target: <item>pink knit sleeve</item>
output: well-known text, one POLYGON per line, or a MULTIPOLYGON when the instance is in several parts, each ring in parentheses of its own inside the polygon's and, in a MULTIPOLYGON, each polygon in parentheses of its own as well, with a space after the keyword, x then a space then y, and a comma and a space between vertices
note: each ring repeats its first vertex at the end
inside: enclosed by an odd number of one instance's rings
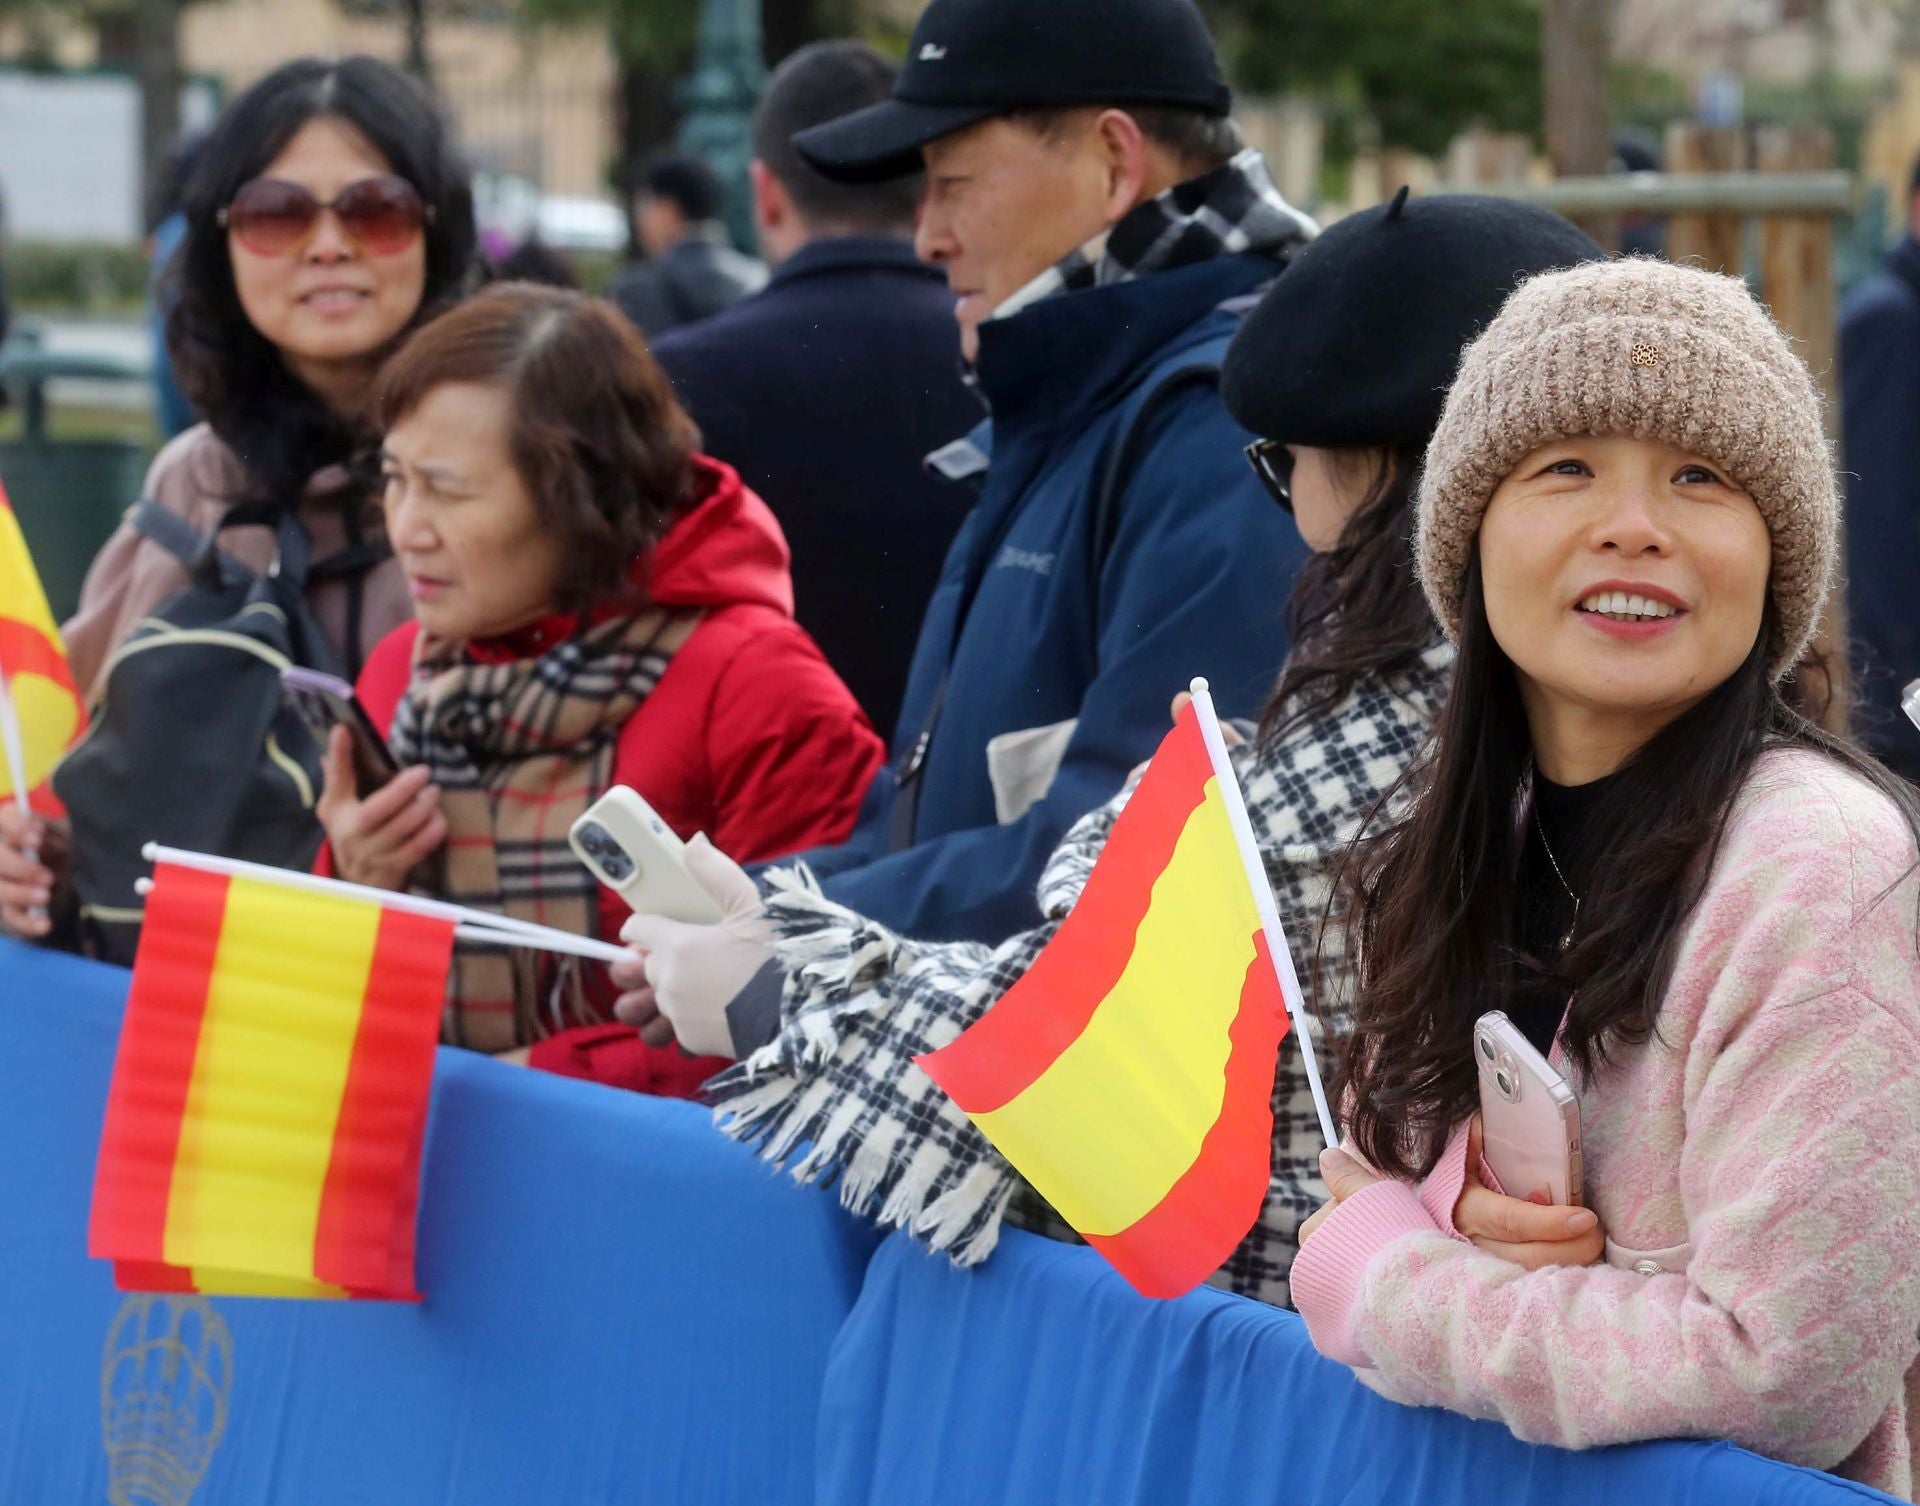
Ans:
POLYGON ((1689 1109, 1679 1177, 1694 1251, 1686 1272, 1647 1276, 1605 1265, 1529 1272, 1459 1241, 1406 1238, 1383 1247, 1360 1276, 1349 1332, 1352 1343, 1397 1391, 1471 1415, 1501 1419, 1522 1439, 1576 1448, 1674 1435, 1724 1438, 1793 1462, 1829 1469, 1852 1453, 1896 1396, 1920 1345, 1920 1052, 1911 997, 1888 1009, 1851 984, 1812 998, 1773 998, 1748 1016, 1713 1057, 1689 1109))

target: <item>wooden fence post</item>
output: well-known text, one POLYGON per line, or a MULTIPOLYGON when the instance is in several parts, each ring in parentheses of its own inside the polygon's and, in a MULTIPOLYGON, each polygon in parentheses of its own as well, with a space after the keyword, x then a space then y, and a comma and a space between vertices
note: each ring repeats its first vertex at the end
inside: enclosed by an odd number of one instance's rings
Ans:
MULTIPOLYGON (((1739 274, 1742 270, 1743 220, 1739 214, 1675 214, 1668 223, 1667 256, 1676 263, 1696 259, 1709 269, 1739 274)), ((1667 129, 1665 142, 1666 170, 1674 174, 1738 172, 1746 168, 1746 136, 1740 128, 1703 127, 1690 123, 1675 123, 1667 129)))
MULTIPOLYGON (((1829 400, 1829 429, 1837 434, 1836 315, 1832 220, 1825 216, 1768 216, 1760 221, 1759 244, 1762 297, 1793 341, 1829 400)), ((1777 172, 1825 169, 1834 165, 1834 143, 1830 130, 1820 126, 1765 128, 1756 135, 1756 166, 1760 171, 1777 172)))
MULTIPOLYGON (((1774 216, 1761 219, 1759 232, 1761 296, 1810 369, 1824 396, 1824 415, 1830 439, 1838 440, 1840 422, 1832 219, 1826 216, 1774 216)), ((1845 733, 1849 720, 1850 670, 1845 649, 1847 638, 1845 595, 1838 590, 1830 597, 1812 652, 1826 673, 1825 686, 1811 668, 1801 671, 1803 709, 1818 709, 1817 694, 1829 695, 1822 721, 1830 730, 1845 733)), ((1791 172, 1830 168, 1835 160, 1832 133, 1823 126, 1765 128, 1756 135, 1756 167, 1763 172, 1791 172)), ((1838 576, 1845 580, 1844 541, 1838 576)))

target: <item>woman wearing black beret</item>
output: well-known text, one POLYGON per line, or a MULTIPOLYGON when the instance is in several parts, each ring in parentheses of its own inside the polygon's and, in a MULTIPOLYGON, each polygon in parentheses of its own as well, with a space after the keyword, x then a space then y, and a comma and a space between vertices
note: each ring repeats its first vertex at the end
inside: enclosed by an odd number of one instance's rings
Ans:
MULTIPOLYGON (((1525 276, 1600 256, 1599 247, 1568 223, 1540 209, 1480 196, 1409 201, 1404 193, 1392 203, 1342 220, 1297 254, 1248 320, 1228 355, 1223 388, 1234 417, 1261 438, 1248 457, 1317 554, 1299 576, 1290 605, 1294 646, 1256 738, 1232 752, 1284 925, 1309 961, 1306 983, 1319 1019, 1337 1022, 1352 979, 1338 917, 1322 931, 1336 855, 1424 744, 1447 682, 1452 656, 1413 574, 1410 497, 1415 471, 1463 347, 1525 276)), ((1002 1219, 1072 1237, 912 1060, 978 1019, 1033 963, 1079 895, 1127 792, 1070 831, 1045 872, 1039 899, 1048 923, 997 948, 902 939, 807 888, 778 886, 765 903, 785 984, 771 1038, 734 1042, 741 1064, 707 1085, 733 1132, 804 1177, 838 1180, 845 1205, 881 1223, 901 1225, 968 1265, 992 1251, 1002 1219)), ((1326 1200, 1316 1161, 1321 1139, 1298 1052, 1286 1049, 1276 1078, 1273 1179, 1262 1217, 1213 1282, 1272 1303, 1285 1305, 1299 1222, 1326 1200)), ((684 1010, 662 990, 657 1005, 670 1021, 684 1010)))

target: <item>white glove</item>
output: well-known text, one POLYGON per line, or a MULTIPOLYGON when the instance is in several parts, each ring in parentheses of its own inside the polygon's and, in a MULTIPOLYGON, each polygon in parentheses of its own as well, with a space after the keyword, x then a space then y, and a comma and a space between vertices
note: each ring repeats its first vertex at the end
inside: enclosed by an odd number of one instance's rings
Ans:
POLYGON ((756 883, 736 864, 699 833, 686 845, 685 860, 689 874, 721 908, 724 917, 718 924, 700 925, 636 914, 624 925, 620 938, 636 953, 634 960, 613 965, 614 981, 629 990, 615 1004, 616 1015, 656 1044, 664 1044, 658 1024, 663 1019, 675 1039, 692 1054, 737 1057, 727 1008, 765 966, 775 961, 771 931, 756 883))

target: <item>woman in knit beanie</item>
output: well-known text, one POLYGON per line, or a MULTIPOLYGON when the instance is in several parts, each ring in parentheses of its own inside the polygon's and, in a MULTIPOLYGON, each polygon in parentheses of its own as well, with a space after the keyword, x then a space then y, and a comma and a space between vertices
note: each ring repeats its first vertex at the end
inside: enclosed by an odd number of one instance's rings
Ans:
POLYGON ((1654 261, 1626 259, 1529 280, 1465 354, 1429 450, 1419 497, 1416 550, 1422 587, 1459 657, 1412 815, 1357 850, 1350 867, 1361 956, 1354 1029, 1341 1065, 1349 1147, 1322 1158, 1334 1202, 1307 1222, 1292 1291, 1317 1344, 1391 1397, 1505 1420, 1521 1438, 1578 1447, 1664 1436, 1717 1437, 1912 1497, 1914 1472, 1907 1398, 1920 1373, 1920 906, 1914 793, 1789 709, 1778 688, 1812 636, 1835 570, 1839 507, 1814 384, 1741 281, 1654 261), (1577 1091, 1585 1186, 1554 1207, 1533 1186, 1502 1187, 1482 1157, 1474 1025, 1501 1009, 1577 1091))
MULTIPOLYGON (((1474 196, 1402 199, 1346 218, 1297 254, 1236 335, 1221 376, 1226 406, 1259 440, 1248 456, 1316 553, 1296 581, 1290 615, 1292 649, 1259 734, 1231 752, 1283 923, 1304 939, 1321 924, 1345 846, 1429 741, 1454 654, 1422 601, 1411 558, 1414 477, 1461 351, 1527 275, 1601 256, 1600 248, 1568 222, 1538 207, 1474 196)), ((838 1183, 843 1203, 859 1215, 902 1228, 968 1266, 991 1254, 1004 1219, 1072 1237, 960 1110, 913 1062, 983 1016, 1028 970, 1076 902, 1126 800, 1126 791, 1070 829, 1044 868, 1033 928, 994 947, 901 936, 803 886, 774 885, 740 978, 771 976, 770 1008, 756 1017, 753 989, 722 979, 711 927, 655 926, 646 963, 647 990, 629 996, 628 1019, 737 1054, 741 1066, 706 1085, 729 1130, 802 1178, 838 1183)), ((1212 1280, 1238 1293, 1285 1305, 1299 1222, 1323 1200, 1311 1086, 1291 1048, 1275 1070, 1272 1179, 1258 1219, 1212 1280)), ((1335 924, 1306 984, 1338 1029, 1338 1004, 1350 991, 1350 967, 1335 924)))

